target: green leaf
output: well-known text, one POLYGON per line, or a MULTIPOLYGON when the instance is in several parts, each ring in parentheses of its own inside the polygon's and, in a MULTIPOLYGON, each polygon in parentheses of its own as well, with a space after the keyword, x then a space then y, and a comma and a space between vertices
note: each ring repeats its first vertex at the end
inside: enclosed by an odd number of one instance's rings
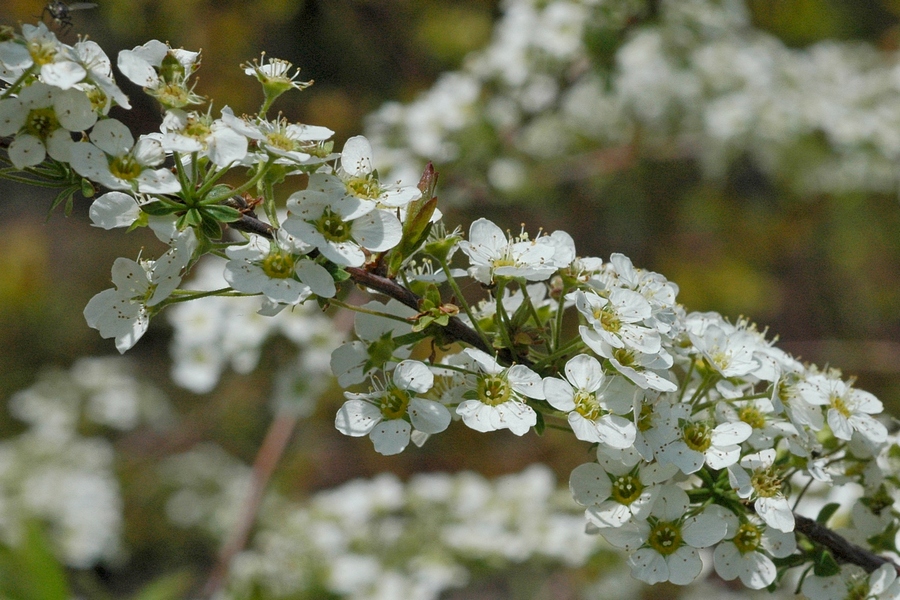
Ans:
POLYGON ((840 503, 828 503, 821 509, 816 518, 816 522, 822 525, 826 525, 827 522, 840 507, 840 503))
POLYGON ((134 596, 132 600, 179 600, 188 596, 194 581, 192 574, 186 571, 176 573, 164 576, 149 583, 134 596))
POLYGON ((24 536, 16 548, 0 546, 0 596, 5 600, 70 600, 71 594, 64 569, 54 555, 49 541, 40 523, 32 520, 25 524, 24 536))
POLYGON ((141 210, 146 213, 152 216, 162 216, 174 213, 185 209, 184 205, 164 202, 160 201, 155 201, 142 205, 141 206, 141 210))
POLYGON ((219 222, 227 223, 236 221, 240 219, 242 215, 241 212, 234 208, 223 205, 204 205, 202 209, 203 213, 209 217, 219 222))
POLYGON ((206 217, 202 219, 200 228, 202 235, 209 239, 219 239, 222 235, 222 230, 219 222, 214 219, 206 217))
POLYGON ((543 413, 536 411, 536 424, 534 428, 537 435, 542 436, 545 430, 546 425, 544 420, 543 413))

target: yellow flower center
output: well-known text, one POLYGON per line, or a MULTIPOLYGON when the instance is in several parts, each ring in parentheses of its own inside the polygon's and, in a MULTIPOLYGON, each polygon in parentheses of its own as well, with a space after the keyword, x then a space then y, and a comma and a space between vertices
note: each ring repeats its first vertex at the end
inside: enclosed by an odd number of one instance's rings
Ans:
POLYGON ((744 523, 738 529, 733 541, 738 550, 743 554, 757 550, 761 542, 761 532, 758 527, 750 523, 744 523))
POLYGON ((46 140, 52 132, 59 128, 60 126, 52 107, 45 107, 31 110, 25 122, 24 128, 26 132, 42 140, 46 140))
POLYGON ((312 223, 315 227, 327 240, 338 243, 350 240, 351 236, 351 227, 343 219, 328 208, 326 208, 318 219, 312 223))
POLYGON ((483 403, 490 406, 496 406, 507 402, 510 398, 511 390, 507 382, 504 378, 493 375, 487 375, 479 378, 477 390, 479 400, 483 403))
POLYGON ((603 411, 595 394, 582 391, 578 391, 575 395, 574 401, 576 411, 585 418, 592 421, 602 416, 603 411))
POLYGON ((130 155, 115 157, 110 164, 110 172, 115 176, 126 181, 131 181, 137 178, 142 173, 142 166, 130 155))
POLYGON ((631 504, 641 496, 644 486, 636 475, 629 474, 627 475, 619 476, 612 480, 612 488, 610 497, 615 501, 626 506, 631 504))
POLYGON ((410 400, 409 396, 405 391, 395 387, 392 387, 382 396, 380 409, 383 415, 386 419, 396 419, 401 418, 406 414, 408 405, 410 400))
POLYGON ((660 554, 664 556, 674 553, 683 543, 680 527, 677 523, 669 522, 658 522, 652 528, 648 540, 648 544, 660 554))
POLYGON ((294 276, 295 259, 292 254, 275 249, 266 256, 259 265, 268 278, 279 279, 286 279, 294 276))
POLYGON ((765 418, 761 412, 756 407, 748 405, 739 410, 739 416, 740 420, 746 423, 755 429, 762 429, 765 425, 765 418))
POLYGON ((781 491, 781 487, 782 479, 773 467, 763 467, 755 470, 751 476, 751 484, 759 497, 776 497, 781 491))
POLYGON ((683 428, 683 437, 687 446, 693 450, 701 452, 705 452, 711 445, 711 429, 706 423, 690 423, 683 428))
POLYGON ((831 396, 830 401, 830 406, 844 417, 848 419, 851 415, 851 412, 843 398, 839 396, 831 396))

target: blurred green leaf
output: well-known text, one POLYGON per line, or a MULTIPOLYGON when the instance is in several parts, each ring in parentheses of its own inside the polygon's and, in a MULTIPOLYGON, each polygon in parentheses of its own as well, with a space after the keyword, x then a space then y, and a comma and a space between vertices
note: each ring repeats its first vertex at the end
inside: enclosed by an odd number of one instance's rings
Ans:
POLYGON ((68 600, 71 596, 65 570, 54 555, 49 541, 42 525, 36 521, 30 521, 26 523, 22 542, 16 547, 0 546, 0 596, 6 600, 68 600))

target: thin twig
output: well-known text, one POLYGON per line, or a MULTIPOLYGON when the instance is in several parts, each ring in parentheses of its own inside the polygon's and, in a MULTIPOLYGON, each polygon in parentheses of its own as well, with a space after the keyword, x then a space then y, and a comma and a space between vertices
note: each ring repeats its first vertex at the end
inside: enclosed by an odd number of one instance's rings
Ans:
POLYGON ((257 514, 269 481, 284 452, 297 424, 298 416, 292 411, 280 411, 271 423, 255 459, 252 471, 250 488, 241 510, 239 520, 231 533, 230 537, 219 553, 218 559, 203 588, 201 598, 212 598, 221 587, 226 578, 234 557, 245 547, 257 518, 257 514))

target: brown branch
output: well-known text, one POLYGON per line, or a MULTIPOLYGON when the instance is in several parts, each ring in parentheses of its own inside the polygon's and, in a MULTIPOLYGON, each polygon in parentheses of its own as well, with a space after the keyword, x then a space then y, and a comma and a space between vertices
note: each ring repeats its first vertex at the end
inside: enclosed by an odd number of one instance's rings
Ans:
POLYGON ((810 518, 795 514, 795 530, 804 535, 812 541, 828 548, 839 563, 849 563, 857 565, 870 573, 876 570, 884 564, 890 564, 900 575, 900 566, 889 559, 875 554, 849 541, 838 534, 810 518))
POLYGON ((240 512, 239 520, 232 531, 228 540, 221 549, 216 563, 207 580, 201 593, 202 598, 211 598, 216 595, 225 580, 234 557, 245 547, 256 520, 257 514, 269 481, 286 448, 298 420, 296 411, 282 410, 272 421, 255 459, 252 469, 251 485, 240 512))

